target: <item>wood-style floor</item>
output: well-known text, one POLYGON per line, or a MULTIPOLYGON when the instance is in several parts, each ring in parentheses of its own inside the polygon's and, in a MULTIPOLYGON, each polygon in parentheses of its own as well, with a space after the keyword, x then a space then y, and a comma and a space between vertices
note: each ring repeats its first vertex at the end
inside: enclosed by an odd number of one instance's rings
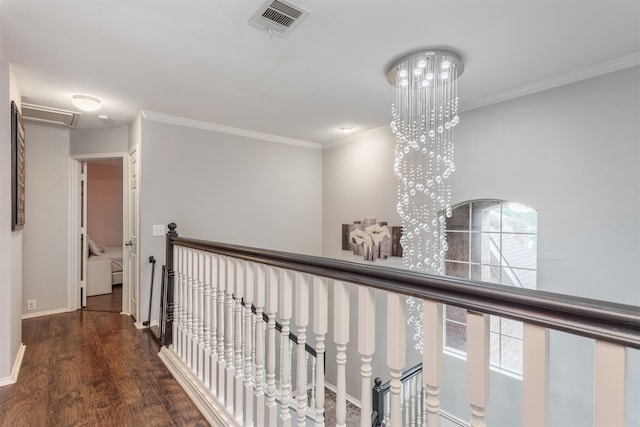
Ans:
POLYGON ((102 295, 90 296, 86 298, 86 303, 85 310, 114 312, 119 313, 122 311, 122 284, 112 286, 112 292, 107 294, 102 295))
POLYGON ((135 329, 131 317, 114 313, 79 310, 75 312, 23 320, 23 340, 26 350, 17 383, 0 388, 0 426, 14 427, 87 426, 208 426, 206 421, 156 355, 160 348, 147 331, 135 329))

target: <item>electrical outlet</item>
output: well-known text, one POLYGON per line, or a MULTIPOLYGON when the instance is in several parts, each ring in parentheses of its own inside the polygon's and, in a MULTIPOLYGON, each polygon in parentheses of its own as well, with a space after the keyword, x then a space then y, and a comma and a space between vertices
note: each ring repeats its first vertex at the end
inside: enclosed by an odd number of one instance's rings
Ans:
POLYGON ((165 232, 165 226, 163 225, 153 225, 153 230, 152 235, 155 236, 164 236, 165 232))
POLYGON ((36 300, 34 299, 29 299, 31 300, 27 300, 27 310, 29 311, 36 310, 36 300))

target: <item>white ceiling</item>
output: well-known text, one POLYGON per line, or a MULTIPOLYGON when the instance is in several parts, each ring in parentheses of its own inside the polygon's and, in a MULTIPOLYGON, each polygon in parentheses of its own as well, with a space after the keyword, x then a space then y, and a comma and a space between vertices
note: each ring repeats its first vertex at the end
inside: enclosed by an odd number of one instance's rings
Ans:
POLYGON ((99 121, 94 114, 83 113, 78 127, 116 126, 129 123, 140 110, 149 111, 325 144, 340 137, 340 126, 354 126, 358 132, 386 125, 390 119, 391 89, 385 78, 386 68, 395 57, 418 48, 448 48, 460 53, 466 68, 458 83, 462 108, 484 104, 525 87, 532 87, 560 76, 577 76, 576 72, 605 63, 615 66, 640 64, 640 1, 499 1, 463 0, 435 1, 295 0, 294 3, 310 11, 310 16, 284 40, 250 26, 247 22, 263 1, 219 0, 128 1, 102 0, 67 1, 53 0, 0 0, 0 58, 10 61, 25 102, 72 110, 71 95, 75 93, 92 94, 104 100, 101 112, 111 118, 109 122, 99 121))

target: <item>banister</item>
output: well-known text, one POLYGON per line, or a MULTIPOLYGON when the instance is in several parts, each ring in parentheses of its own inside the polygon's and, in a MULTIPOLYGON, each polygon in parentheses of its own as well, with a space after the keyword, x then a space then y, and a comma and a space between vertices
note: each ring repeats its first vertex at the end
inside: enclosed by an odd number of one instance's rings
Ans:
POLYGON ((175 232, 175 224, 167 237, 168 246, 178 245, 237 258, 356 284, 381 290, 453 305, 469 310, 491 314, 629 347, 640 348, 640 307, 549 292, 518 288, 450 277, 446 277, 395 268, 359 264, 342 260, 234 245, 180 237, 175 232))

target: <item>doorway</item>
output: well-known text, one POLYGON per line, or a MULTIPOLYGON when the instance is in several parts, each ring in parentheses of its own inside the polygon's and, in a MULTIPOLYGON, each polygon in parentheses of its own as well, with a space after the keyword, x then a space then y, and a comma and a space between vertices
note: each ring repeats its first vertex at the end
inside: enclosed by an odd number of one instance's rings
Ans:
POLYGON ((129 153, 112 153, 74 156, 69 159, 70 171, 69 175, 71 204, 70 227, 70 263, 69 308, 97 311, 107 311, 130 314, 130 270, 127 241, 129 237, 129 153))

